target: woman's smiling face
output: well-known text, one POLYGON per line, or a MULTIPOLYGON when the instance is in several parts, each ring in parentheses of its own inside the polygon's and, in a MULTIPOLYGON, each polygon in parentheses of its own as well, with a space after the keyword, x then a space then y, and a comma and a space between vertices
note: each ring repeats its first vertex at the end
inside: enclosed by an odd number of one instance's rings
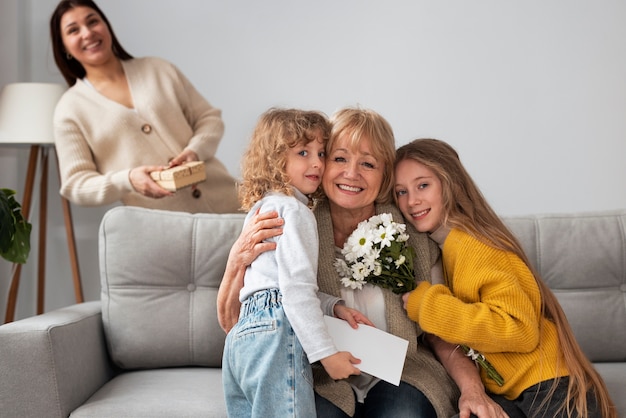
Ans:
POLYGON ((380 192, 383 179, 383 165, 372 153, 371 142, 369 138, 362 138, 356 147, 351 146, 348 138, 344 135, 339 137, 327 154, 326 166, 322 183, 325 194, 331 202, 345 209, 358 209, 373 205, 380 192))
POLYGON ((60 28, 62 40, 67 53, 86 67, 102 64, 113 57, 112 46, 112 36, 106 23, 96 11, 88 7, 83 6, 79 6, 68 10, 62 17, 60 23, 60 28))

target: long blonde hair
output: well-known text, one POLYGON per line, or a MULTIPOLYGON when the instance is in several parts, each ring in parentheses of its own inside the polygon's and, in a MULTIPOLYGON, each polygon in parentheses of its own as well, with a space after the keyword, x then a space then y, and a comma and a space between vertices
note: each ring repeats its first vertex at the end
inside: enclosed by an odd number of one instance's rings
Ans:
MULTIPOLYGON (((570 375, 567 398, 562 407, 569 417, 576 416, 587 418, 587 392, 593 390, 603 417, 612 418, 617 416, 616 410, 603 380, 594 368, 579 346, 569 323, 555 295, 540 277, 530 262, 518 240, 493 210, 462 164, 457 152, 448 144, 437 139, 417 139, 397 149, 395 165, 404 160, 412 160, 424 165, 434 172, 442 184, 442 198, 444 217, 442 224, 464 231, 487 245, 513 253, 523 260, 533 274, 540 291, 542 303, 542 314, 554 323, 558 332, 559 343, 570 375)), ((551 391, 556 390, 557 378, 551 391)))
POLYGON ((286 172, 287 151, 299 144, 306 144, 319 138, 325 145, 330 135, 330 125, 326 116, 322 112, 291 109, 272 108, 261 115, 253 132, 248 148, 244 154, 241 163, 242 179, 238 187, 239 199, 243 210, 248 210, 268 192, 272 191, 281 192, 288 195, 293 195, 293 190, 290 184, 290 179, 286 172))

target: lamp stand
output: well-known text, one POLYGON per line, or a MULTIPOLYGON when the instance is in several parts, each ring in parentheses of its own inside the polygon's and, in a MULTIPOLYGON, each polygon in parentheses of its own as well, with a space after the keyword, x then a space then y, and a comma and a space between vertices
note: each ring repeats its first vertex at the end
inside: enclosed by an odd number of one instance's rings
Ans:
MULTIPOLYGON (((41 145, 31 145, 22 207, 24 219, 29 219, 30 209, 38 158, 40 161, 41 168, 40 191, 39 224, 38 270, 37 291, 37 315, 44 312, 45 279, 46 237, 47 231, 47 201, 48 179, 48 166, 49 148, 41 145)), ((75 296, 77 304, 84 302, 73 224, 70 205, 67 199, 61 196, 61 200, 64 216, 70 261, 72 270, 75 296)), ((22 264, 14 264, 12 278, 9 290, 5 319, 5 323, 12 322, 14 319, 21 272, 22 264)))

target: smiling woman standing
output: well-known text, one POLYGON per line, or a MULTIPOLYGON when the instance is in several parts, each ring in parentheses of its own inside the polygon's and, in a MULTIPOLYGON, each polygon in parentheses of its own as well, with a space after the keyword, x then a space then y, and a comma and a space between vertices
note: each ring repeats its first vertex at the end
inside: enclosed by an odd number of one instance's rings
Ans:
POLYGON ((174 65, 159 58, 133 58, 119 43, 106 17, 92 0, 63 0, 57 6, 50 19, 50 31, 55 62, 70 87, 58 103, 54 119, 55 140, 61 174, 61 194, 76 204, 90 206, 110 204, 120 201, 127 205, 191 212, 210 212, 219 213, 236 212, 238 208, 234 179, 215 155, 224 130, 220 110, 210 105, 174 65), (150 178, 149 172, 198 160, 205 162, 207 182, 173 193, 162 188, 150 178))

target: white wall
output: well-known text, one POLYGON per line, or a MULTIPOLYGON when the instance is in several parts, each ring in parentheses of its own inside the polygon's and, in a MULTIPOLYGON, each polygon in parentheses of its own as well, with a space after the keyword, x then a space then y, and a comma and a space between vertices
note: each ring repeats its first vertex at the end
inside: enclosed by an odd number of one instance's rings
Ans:
MULTIPOLYGON (((399 146, 416 137, 429 136, 446 140, 456 146, 469 170, 499 214, 508 215, 626 208, 625 177, 626 129, 626 3, 618 0, 570 0, 507 2, 496 0, 405 1, 323 0, 312 2, 288 0, 240 1, 198 0, 158 1, 146 0, 100 0, 99 4, 109 18, 120 41, 132 55, 159 55, 177 64, 209 101, 222 109, 227 130, 218 154, 234 175, 238 175, 239 158, 258 115, 270 106, 289 106, 318 109, 330 114, 341 106, 358 104, 377 110, 391 121, 399 146)), ((52 61, 47 23, 57 0, 19 0, 27 5, 24 21, 29 45, 19 52, 27 55, 29 81, 62 81, 52 61)), ((96 227, 106 208, 73 208, 79 236, 81 267, 89 299, 98 298, 96 227)), ((49 276, 56 281, 58 294, 48 307, 71 303, 72 296, 61 221, 52 245, 59 250, 59 262, 49 267, 49 276)), ((0 12, 5 6, 18 0, 0 0, 0 12)), ((0 173, 4 182, 6 173, 3 163, 0 173)))

